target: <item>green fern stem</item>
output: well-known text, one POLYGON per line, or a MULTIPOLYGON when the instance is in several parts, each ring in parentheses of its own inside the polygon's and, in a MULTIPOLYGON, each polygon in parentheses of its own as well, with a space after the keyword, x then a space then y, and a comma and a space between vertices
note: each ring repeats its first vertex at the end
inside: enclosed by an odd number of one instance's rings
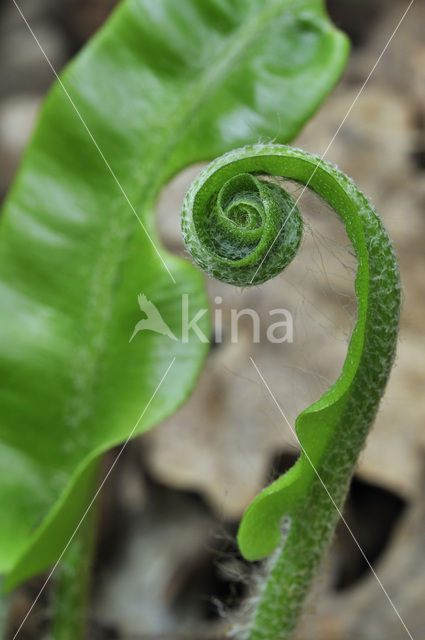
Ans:
POLYGON ((308 153, 285 146, 271 144, 246 147, 229 153, 214 161, 202 171, 189 190, 183 207, 182 227, 185 243, 194 261, 208 274, 218 279, 241 286, 258 284, 276 275, 295 257, 302 235, 301 215, 293 199, 274 181, 272 176, 297 181, 315 191, 340 215, 357 257, 358 265, 355 286, 358 303, 357 319, 340 377, 322 397, 298 416, 295 427, 303 451, 291 469, 259 494, 245 512, 239 529, 238 540, 241 552, 249 560, 257 560, 273 554, 268 561, 269 574, 261 589, 251 622, 241 637, 251 640, 285 640, 291 637, 313 578, 332 538, 356 463, 376 414, 394 359, 398 330, 400 306, 400 286, 398 265, 385 227, 368 200, 352 181, 335 167, 308 153), (282 522, 289 522, 288 531, 282 535, 282 522))
MULTIPOLYGON (((48 640, 83 640, 85 634, 91 587, 92 568, 98 519, 98 505, 96 501, 87 511, 60 562, 56 570, 54 578, 51 612, 51 628, 48 640)), ((100 460, 94 462, 95 475, 96 481, 99 475, 100 460)), ((95 491, 95 484, 92 489, 95 491)))
MULTIPOLYGON (((4 594, 0 595, 0 640, 5 640, 7 636, 9 617, 9 611, 10 597, 4 594)), ((3 589, 4 580, 3 576, 0 576, 0 594, 3 589)))

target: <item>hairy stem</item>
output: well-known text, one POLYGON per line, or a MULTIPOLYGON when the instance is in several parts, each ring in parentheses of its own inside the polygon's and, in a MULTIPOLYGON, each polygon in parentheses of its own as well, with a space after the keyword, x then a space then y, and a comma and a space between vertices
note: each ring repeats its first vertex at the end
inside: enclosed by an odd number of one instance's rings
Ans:
POLYGON ((82 640, 85 636, 87 613, 91 582, 91 574, 97 518, 96 502, 94 503, 85 518, 58 566, 55 578, 52 612, 52 624, 50 640, 82 640))
POLYGON ((355 288, 358 302, 358 315, 341 375, 332 387, 317 401, 298 416, 295 426, 303 453, 292 468, 261 493, 246 510, 237 538, 242 553, 248 560, 257 560, 275 552, 269 563, 271 573, 262 587, 250 628, 243 637, 249 640, 288 640, 293 632, 310 585, 333 534, 355 465, 375 416, 393 363, 398 332, 400 301, 400 287, 398 266, 386 229, 370 203, 352 181, 335 167, 308 153, 284 146, 271 144, 247 147, 226 154, 209 165, 194 182, 185 200, 182 225, 185 242, 195 262, 209 274, 228 282, 243 286, 261 283, 274 276, 292 260, 298 250, 302 225, 297 204, 281 193, 283 188, 270 182, 271 176, 294 180, 312 189, 338 213, 344 223, 358 260, 355 288), (286 538, 282 541, 281 523, 285 517, 290 523, 286 538))
POLYGON ((5 640, 7 631, 9 610, 10 597, 2 593, 3 589, 4 578, 0 575, 0 640, 5 640))
POLYGON ((317 481, 312 482, 309 492, 297 509, 292 514, 288 533, 269 561, 269 572, 258 599, 249 632, 244 635, 249 640, 285 640, 290 638, 299 618, 305 598, 319 566, 332 538, 355 466, 360 451, 367 434, 367 422, 360 406, 352 404, 349 409, 351 416, 346 414, 334 436, 335 441, 329 444, 324 456, 322 464, 315 471, 317 481), (348 443, 344 456, 341 451, 341 445, 344 441, 348 443))

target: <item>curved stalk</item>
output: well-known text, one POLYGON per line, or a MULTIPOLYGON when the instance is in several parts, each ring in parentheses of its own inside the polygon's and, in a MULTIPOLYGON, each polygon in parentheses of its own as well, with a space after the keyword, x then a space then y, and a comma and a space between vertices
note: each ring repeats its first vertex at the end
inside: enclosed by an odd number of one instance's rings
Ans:
POLYGON ((316 402, 299 415, 295 427, 303 451, 294 466, 259 495, 248 508, 240 525, 238 540, 242 554, 249 560, 264 558, 278 548, 271 560, 269 577, 263 586, 250 627, 243 637, 249 640, 285 640, 291 637, 308 590, 320 562, 331 540, 355 465, 375 416, 393 363, 398 332, 400 301, 400 286, 398 265, 385 227, 368 200, 350 179, 335 167, 304 151, 272 144, 247 147, 229 153, 211 163, 197 178, 189 191, 184 204, 182 225, 185 242, 195 262, 211 276, 242 286, 261 283, 281 270, 292 260, 298 247, 302 228, 296 203, 281 194, 282 188, 270 184, 270 175, 293 180, 311 188, 337 212, 344 223, 358 260, 355 288, 358 301, 358 315, 341 375, 332 387, 316 402), (290 519, 286 538, 282 539, 281 524, 284 518, 290 519))

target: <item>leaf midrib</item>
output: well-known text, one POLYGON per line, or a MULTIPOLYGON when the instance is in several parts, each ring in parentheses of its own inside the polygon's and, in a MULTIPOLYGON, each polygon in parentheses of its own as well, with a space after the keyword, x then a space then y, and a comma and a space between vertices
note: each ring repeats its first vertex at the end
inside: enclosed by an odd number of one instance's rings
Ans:
MULTIPOLYGON (((85 342, 76 349, 76 355, 71 368, 78 377, 78 386, 67 404, 69 414, 69 407, 78 404, 80 408, 80 416, 75 416, 75 410, 72 411, 74 434, 93 406, 92 398, 102 355, 106 347, 107 328, 113 307, 114 291, 118 289, 116 276, 125 255, 125 246, 129 243, 137 228, 137 220, 125 233, 126 221, 132 212, 127 209, 127 214, 119 216, 111 216, 104 235, 107 245, 113 246, 117 245, 117 232, 125 231, 113 258, 111 253, 106 261, 106 266, 97 278, 91 280, 88 311, 93 308, 93 313, 87 314, 82 335, 94 338, 94 348, 90 349, 85 342), (90 366, 85 375, 80 363, 85 360, 87 351, 91 357, 90 366), (92 293, 96 289, 102 291, 108 290, 110 295, 97 297, 92 293), (100 301, 102 297, 107 300, 106 304, 100 301), (104 283, 98 288, 98 281, 104 283)), ((149 169, 142 176, 138 210, 153 205, 157 195, 164 182, 164 173, 162 169, 166 160, 184 136, 185 126, 203 103, 207 94, 231 69, 232 64, 243 54, 251 40, 258 38, 261 30, 278 12, 295 3, 296 0, 275 0, 272 4, 236 32, 228 45, 211 65, 209 72, 189 85, 186 92, 187 97, 173 119, 166 119, 170 123, 164 133, 164 137, 168 142, 149 158, 149 169)), ((92 272, 96 274, 103 259, 104 252, 100 252, 100 257, 92 272)), ((158 245, 158 239, 154 230, 149 229, 154 241, 158 245)), ((69 415, 65 415, 65 422, 69 423, 69 415)), ((164 253, 160 244, 159 250, 164 253)))

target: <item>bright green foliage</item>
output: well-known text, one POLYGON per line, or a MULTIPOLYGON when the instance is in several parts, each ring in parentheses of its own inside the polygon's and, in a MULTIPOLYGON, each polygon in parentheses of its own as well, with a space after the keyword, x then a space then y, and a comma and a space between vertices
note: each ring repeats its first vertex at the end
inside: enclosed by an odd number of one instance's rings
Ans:
POLYGON ((145 431, 176 409, 192 388, 206 352, 195 335, 188 344, 148 331, 137 334, 129 344, 130 333, 141 316, 136 297, 141 292, 160 309, 162 316, 178 339, 181 334, 181 293, 189 293, 190 317, 207 303, 200 274, 188 263, 160 251, 172 275, 171 279, 120 188, 117 180, 156 244, 157 238, 152 213, 159 190, 174 173, 197 160, 209 159, 232 148, 262 138, 291 139, 317 107, 340 75, 348 50, 346 38, 331 25, 319 0, 127 0, 62 75, 63 87, 55 83, 42 108, 38 125, 16 180, 5 203, 0 238, 1 353, 0 494, 0 573, 7 574, 7 588, 54 563, 92 495, 96 460, 101 453, 127 438, 172 360, 176 359, 159 391, 139 422, 134 434, 145 431), (116 181, 86 129, 86 125, 115 175, 116 181))
POLYGON ((356 291, 358 302, 358 316, 341 375, 334 385, 317 401, 297 417, 296 430, 303 452, 291 469, 263 491, 247 509, 240 526, 238 538, 241 551, 248 560, 264 558, 281 545, 271 563, 270 578, 264 587, 252 627, 246 637, 250 640, 286 640, 293 630, 305 595, 334 530, 357 459, 374 418, 393 363, 398 331, 400 304, 400 287, 398 266, 386 229, 370 203, 350 179, 333 166, 306 152, 279 145, 266 144, 234 150, 212 162, 197 178, 186 197, 183 212, 183 227, 189 250, 194 247, 195 261, 207 263, 209 273, 219 274, 223 268, 226 280, 245 285, 253 284, 252 266, 248 257, 260 258, 259 271, 269 262, 284 268, 294 256, 294 243, 285 244, 287 232, 291 235, 291 217, 299 214, 294 204, 288 218, 287 202, 283 203, 280 214, 281 243, 269 230, 276 227, 276 208, 269 212, 267 192, 255 206, 265 211, 261 236, 256 238, 256 243, 250 243, 250 217, 241 215, 226 219, 226 226, 238 226, 239 230, 223 238, 221 231, 222 220, 218 219, 219 231, 215 236, 217 243, 222 239, 222 246, 200 248, 206 226, 212 235, 210 208, 223 189, 227 192, 232 185, 231 202, 246 202, 247 174, 267 174, 297 181, 317 192, 339 215, 344 223, 358 260, 356 291), (242 258, 241 236, 248 235, 247 253, 242 258), (232 248, 230 244, 236 238, 235 259, 230 267, 232 248), (283 536, 282 525, 285 516, 290 518, 289 533, 287 522, 283 536))
POLYGON ((208 190, 202 185, 202 197, 193 189, 189 193, 197 196, 195 201, 187 200, 182 215, 182 229, 185 243, 189 252, 196 262, 206 273, 220 280, 236 285, 259 284, 277 275, 292 261, 298 250, 302 234, 302 219, 295 201, 285 190, 270 182, 258 180, 252 175, 243 173, 230 178, 217 192, 215 180, 210 180, 208 190))

